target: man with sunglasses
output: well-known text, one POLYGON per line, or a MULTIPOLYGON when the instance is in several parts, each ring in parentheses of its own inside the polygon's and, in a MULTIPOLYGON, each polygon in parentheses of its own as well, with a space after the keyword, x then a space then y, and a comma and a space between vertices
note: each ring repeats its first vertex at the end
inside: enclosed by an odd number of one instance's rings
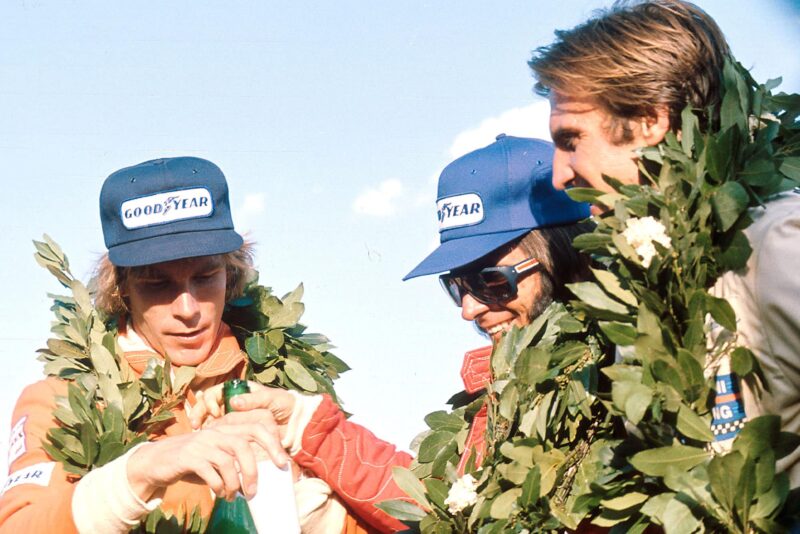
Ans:
POLYGON ((553 301, 569 298, 565 284, 586 278, 588 269, 588 260, 576 252, 570 243, 576 235, 591 230, 589 223, 578 223, 588 217, 588 205, 573 202, 566 195, 552 187, 552 145, 544 141, 507 136, 501 134, 493 144, 464 156, 447 166, 440 176, 437 205, 441 245, 408 274, 405 279, 448 271, 439 277, 443 287, 462 311, 462 318, 471 321, 495 343, 513 326, 525 326, 553 301))
MULTIPOLYGON (((512 326, 526 326, 553 301, 568 297, 564 284, 585 278, 589 262, 570 245, 576 235, 591 230, 591 223, 581 222, 589 216, 589 206, 571 201, 564 192, 552 188, 552 145, 545 141, 500 135, 493 144, 468 154, 448 165, 440 176, 437 206, 441 245, 404 278, 447 272, 441 276, 442 284, 459 307, 465 320, 472 321, 496 343, 512 326)), ((231 400, 237 412, 268 407, 281 426, 282 442, 296 463, 328 483, 349 509, 382 533, 406 529, 404 525, 375 507, 376 503, 405 496, 392 479, 392 466, 409 466, 412 457, 376 437, 365 428, 347 421, 339 408, 326 396, 304 396, 280 390, 253 386, 254 392, 231 400)), ((462 372, 466 393, 476 393, 487 386, 492 346, 467 353, 462 372)), ((468 461, 480 462, 483 456, 486 413, 485 406, 473 418, 464 454, 457 469, 462 473, 468 461)), ((219 413, 220 390, 203 395, 206 405, 200 403, 190 416, 197 428, 210 413, 219 413)))

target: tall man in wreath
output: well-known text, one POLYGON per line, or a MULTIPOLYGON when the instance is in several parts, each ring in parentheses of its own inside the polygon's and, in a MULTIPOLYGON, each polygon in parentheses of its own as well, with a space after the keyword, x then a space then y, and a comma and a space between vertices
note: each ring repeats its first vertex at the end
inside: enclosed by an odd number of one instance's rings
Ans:
MULTIPOLYGON (((680 134, 681 114, 688 105, 699 114, 701 130, 719 121, 724 62, 730 55, 728 44, 714 20, 694 4, 678 0, 656 0, 619 4, 570 30, 559 31, 554 43, 536 50, 529 64, 538 80, 537 91, 551 99, 550 129, 555 146, 553 180, 557 188, 586 187, 613 193, 605 175, 628 184, 644 183, 637 149, 659 145, 670 131, 680 134), (715 105, 718 116, 709 118, 704 112, 715 105)), ((728 448, 745 421, 761 414, 780 414, 784 431, 800 433, 800 276, 800 195, 788 192, 767 199, 763 206, 749 210, 753 222, 745 231, 753 250, 744 269, 722 273, 711 290, 711 294, 728 300, 737 315, 737 344, 751 348, 761 365, 769 390, 753 379, 740 382, 726 360, 709 365, 707 373, 716 373, 717 397, 712 426, 716 449, 728 448)), ((792 487, 800 487, 800 448, 778 462, 778 469, 788 471, 792 487)), ((598 202, 592 209, 597 215, 612 207, 598 202)), ((708 339, 713 342, 721 328, 713 327, 708 339)))
MULTIPOLYGON (((196 369, 172 414, 173 418, 146 441, 78 478, 47 452, 48 433, 57 427, 57 397, 66 397, 69 381, 51 376, 24 389, 12 416, 12 439, 10 449, 10 475, 0 500, 0 532, 120 533, 143 527, 142 521, 158 507, 189 531, 190 514, 207 520, 215 498, 231 498, 238 492, 250 497, 256 492, 257 460, 268 456, 279 466, 288 462, 269 410, 227 414, 212 427, 193 432, 184 409, 194 403, 196 393, 231 378, 243 378, 248 358, 222 317, 226 302, 240 295, 253 274, 251 245, 233 230, 226 180, 217 165, 194 156, 147 161, 115 172, 105 180, 100 197, 101 220, 108 252, 99 263, 95 306, 117 320, 116 344, 134 377, 153 371, 152 362, 168 359, 176 378, 186 366, 196 369)), ((348 532, 366 532, 330 494, 330 490, 321 480, 306 478, 295 483, 299 509, 304 531, 324 531, 329 520, 349 528, 348 532)))

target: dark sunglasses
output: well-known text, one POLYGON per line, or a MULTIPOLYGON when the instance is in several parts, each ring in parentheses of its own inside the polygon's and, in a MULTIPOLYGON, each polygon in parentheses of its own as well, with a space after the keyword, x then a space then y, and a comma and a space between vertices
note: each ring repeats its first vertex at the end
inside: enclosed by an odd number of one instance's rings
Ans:
POLYGON ((502 266, 488 267, 475 271, 459 273, 451 273, 440 275, 439 279, 442 286, 457 306, 461 306, 464 295, 468 293, 481 303, 489 305, 509 301, 517 295, 517 281, 525 273, 531 272, 542 264, 538 260, 532 257, 511 266, 502 266))

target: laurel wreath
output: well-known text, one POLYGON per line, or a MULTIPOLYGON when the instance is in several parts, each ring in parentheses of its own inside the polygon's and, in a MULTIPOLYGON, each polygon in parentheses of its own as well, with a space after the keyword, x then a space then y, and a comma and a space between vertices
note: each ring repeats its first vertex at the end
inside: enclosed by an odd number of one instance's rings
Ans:
MULTIPOLYGON (((59 425, 49 431, 43 447, 52 458, 61 463, 67 472, 78 477, 119 457, 134 446, 160 434, 174 419, 174 410, 181 409, 186 391, 196 372, 191 366, 172 367, 169 359, 150 359, 142 376, 135 376, 117 345, 116 318, 106 316, 93 306, 91 291, 70 273, 68 260, 60 248, 48 235, 41 241, 34 241, 36 261, 52 273, 71 294, 66 296, 51 295, 55 317, 47 347, 39 350, 39 359, 45 363, 45 374, 68 381, 68 395, 58 399, 54 417, 59 425)), ((227 305, 223 317, 247 353, 246 377, 262 384, 309 393, 328 393, 338 403, 332 382, 350 368, 328 350, 333 347, 324 335, 306 332, 306 327, 299 322, 304 310, 302 285, 282 298, 274 296, 270 288, 258 284, 256 273, 241 297, 227 305)), ((141 532, 204 532, 205 522, 196 508, 187 514, 185 509, 172 516, 159 508, 147 516, 135 530, 141 532)))
POLYGON ((751 250, 743 231, 751 222, 747 210, 800 183, 800 94, 772 94, 780 79, 759 86, 741 65, 730 59, 724 69, 724 96, 718 109, 683 111, 680 137, 670 132, 660 145, 641 151, 641 171, 650 183, 630 186, 606 177, 614 192, 575 188, 569 192, 574 200, 598 202, 614 208, 598 220, 595 231, 578 237, 573 245, 595 259, 594 280, 569 285, 577 299, 566 304, 555 303, 529 326, 508 332, 492 354, 493 382, 481 397, 461 406, 457 395, 452 413, 438 412, 425 419, 430 428, 415 442, 417 457, 410 470, 395 468, 395 481, 418 505, 396 500, 379 506, 423 534, 564 531, 592 524, 616 532, 642 532, 651 524, 661 525, 668 532, 780 532, 797 513, 798 496, 790 496, 787 474, 775 472, 775 462, 800 444, 800 437, 781 431, 777 414, 748 420, 728 453, 712 451, 711 414, 715 393, 713 379, 704 374, 707 357, 729 357, 734 374, 768 387, 751 350, 728 341, 707 347, 706 317, 710 317, 735 338, 736 320, 731 304, 707 291, 722 273, 744 267, 751 250), (464 451, 467 430, 476 410, 485 401, 488 405, 487 457, 479 469, 467 468, 476 480, 474 493, 454 511, 445 503, 459 481, 455 467, 464 451), (645 256, 626 239, 625 231, 646 218, 666 232, 645 256), (701 131, 699 117, 718 117, 707 131, 701 131))

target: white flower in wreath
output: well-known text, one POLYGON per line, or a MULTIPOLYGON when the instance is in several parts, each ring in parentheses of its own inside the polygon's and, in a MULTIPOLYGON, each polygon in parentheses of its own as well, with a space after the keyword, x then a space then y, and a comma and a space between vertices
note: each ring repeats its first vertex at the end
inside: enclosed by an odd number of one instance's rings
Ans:
POLYGON ((621 233, 631 247, 632 246, 640 257, 642 265, 646 268, 650 266, 652 259, 657 253, 654 243, 658 243, 666 248, 671 248, 671 240, 666 234, 666 230, 663 224, 659 221, 652 217, 648 217, 638 218, 634 217, 627 220, 626 225, 626 229, 621 233))
POLYGON ((769 122, 781 122, 776 115, 767 112, 758 117, 754 115, 748 115, 748 121, 749 133, 751 142, 754 141, 755 135, 757 131, 767 126, 769 122))
POLYGON ((444 502, 448 507, 449 512, 454 515, 462 511, 466 508, 475 504, 477 500, 477 482, 471 474, 466 474, 460 478, 452 485, 444 502))

